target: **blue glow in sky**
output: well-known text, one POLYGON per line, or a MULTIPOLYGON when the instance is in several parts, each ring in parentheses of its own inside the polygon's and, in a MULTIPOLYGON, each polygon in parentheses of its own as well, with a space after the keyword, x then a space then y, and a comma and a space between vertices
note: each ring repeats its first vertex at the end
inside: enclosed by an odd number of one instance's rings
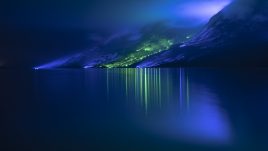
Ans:
POLYGON ((108 0, 88 1, 79 0, 75 1, 51 1, 49 0, 45 1, 39 0, 41 1, 25 2, 9 3, 7 1, 2 10, 7 16, 2 17, 5 24, 30 27, 35 26, 65 28, 71 27, 87 28, 101 25, 118 26, 129 25, 127 26, 143 25, 147 23, 168 19, 178 20, 179 24, 190 25, 195 24, 206 21, 215 14, 232 1, 233 0, 145 0, 116 0, 112 1, 108 0), (10 5, 14 9, 8 9, 10 5))
POLYGON ((206 21, 210 19, 210 18, 221 10, 231 2, 230 0, 224 0, 220 1, 215 1, 195 2, 191 2, 180 5, 177 9, 177 15, 181 17, 198 19, 196 20, 206 21))
POLYGON ((185 1, 166 0, 165 2, 163 1, 156 1, 146 5, 142 5, 134 7, 130 7, 130 12, 128 16, 125 16, 126 22, 130 22, 133 24, 141 23, 144 24, 151 22, 162 20, 176 20, 178 25, 187 26, 192 26, 196 25, 205 24, 210 18, 221 10, 226 6, 231 3, 232 0, 191 0, 185 1), (131 16, 131 20, 128 19, 130 15, 131 16))

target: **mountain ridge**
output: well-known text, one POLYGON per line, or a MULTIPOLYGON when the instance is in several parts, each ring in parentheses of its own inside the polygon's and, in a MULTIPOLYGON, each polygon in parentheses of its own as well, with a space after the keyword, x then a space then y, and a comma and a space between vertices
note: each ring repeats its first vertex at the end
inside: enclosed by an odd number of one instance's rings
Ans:
POLYGON ((162 53, 153 56, 137 64, 137 67, 175 66, 184 66, 188 65, 201 66, 212 66, 216 65, 227 66, 268 66, 268 8, 268 2, 258 1, 249 1, 241 5, 241 0, 230 4, 221 11, 211 18, 207 25, 197 34, 185 43, 175 46, 171 49, 162 53), (239 4, 240 8, 236 8, 239 4))

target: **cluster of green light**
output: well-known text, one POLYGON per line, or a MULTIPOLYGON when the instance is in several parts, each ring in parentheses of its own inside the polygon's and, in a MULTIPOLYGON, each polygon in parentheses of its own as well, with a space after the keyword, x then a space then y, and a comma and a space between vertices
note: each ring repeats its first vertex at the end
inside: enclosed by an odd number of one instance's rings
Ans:
POLYGON ((158 38, 157 40, 153 40, 147 41, 141 44, 141 46, 132 53, 118 60, 118 61, 103 65, 105 67, 109 68, 124 67, 128 67, 136 63, 141 61, 146 58, 152 55, 168 49, 174 44, 174 41, 169 39, 163 38, 158 38))

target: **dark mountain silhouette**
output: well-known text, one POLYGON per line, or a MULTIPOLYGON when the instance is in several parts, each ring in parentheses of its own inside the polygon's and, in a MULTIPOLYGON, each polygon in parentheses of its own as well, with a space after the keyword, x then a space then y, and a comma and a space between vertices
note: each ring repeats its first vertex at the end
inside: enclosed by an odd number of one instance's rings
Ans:
POLYGON ((262 1, 252 1, 248 0, 246 1, 237 1, 232 3, 214 16, 202 30, 188 41, 184 43, 173 46, 170 50, 160 53, 149 58, 141 62, 136 66, 141 67, 168 66, 183 66, 187 65, 202 66, 268 66, 268 2, 262 1))
POLYGON ((169 46, 179 42, 185 41, 187 36, 195 33, 198 27, 192 28, 185 28, 176 26, 170 23, 170 21, 163 21, 159 22, 153 23, 137 29, 129 29, 116 32, 105 38, 101 38, 97 35, 92 35, 90 39, 95 39, 99 42, 96 46, 84 49, 83 49, 78 53, 64 57, 42 65, 35 67, 36 69, 53 68, 80 68, 103 67, 128 67, 137 62, 147 57, 152 54, 158 53, 159 51, 166 50, 167 46, 169 46))

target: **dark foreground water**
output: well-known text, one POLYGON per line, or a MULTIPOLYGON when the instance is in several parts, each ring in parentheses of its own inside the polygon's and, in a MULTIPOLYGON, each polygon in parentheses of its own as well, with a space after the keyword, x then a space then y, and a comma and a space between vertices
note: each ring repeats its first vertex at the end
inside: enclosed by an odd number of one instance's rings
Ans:
POLYGON ((268 150, 268 69, 233 69, 184 68, 180 69, 99 69, 77 70, 40 70, 36 71, 8 70, 0 70, 0 115, 1 119, 0 132, 1 141, 0 150, 35 150, 42 151, 73 150, 77 151, 84 150, 102 150, 106 151, 115 150, 136 151, 149 150, 158 151, 178 150, 185 151, 228 150, 232 151, 237 150, 241 151, 268 150))

